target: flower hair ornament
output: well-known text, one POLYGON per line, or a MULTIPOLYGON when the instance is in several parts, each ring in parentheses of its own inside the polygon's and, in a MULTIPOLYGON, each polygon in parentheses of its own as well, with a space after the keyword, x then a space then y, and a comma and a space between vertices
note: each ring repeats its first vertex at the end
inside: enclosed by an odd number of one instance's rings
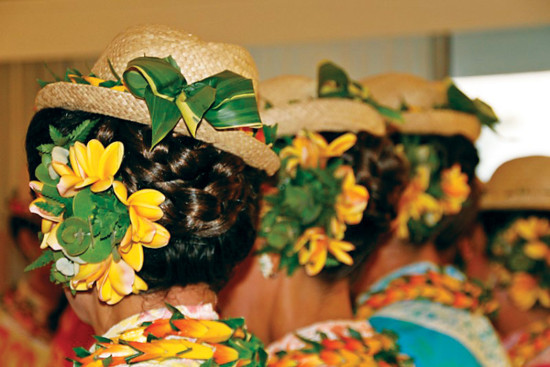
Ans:
POLYGON ((352 167, 344 165, 340 157, 355 144, 357 137, 351 133, 342 134, 329 144, 320 134, 303 130, 293 138, 286 138, 282 147, 278 147, 282 163, 277 186, 266 190, 259 234, 262 244, 259 253, 264 275, 271 270, 272 264, 266 260, 267 253, 280 255, 279 269, 286 268, 288 275, 292 274, 300 264, 305 267, 307 275, 315 276, 324 268, 334 267, 340 264, 353 265, 353 259, 349 253, 355 249, 353 244, 343 240, 347 224, 360 224, 369 196, 366 187, 357 185, 352 167))
POLYGON ((462 171, 460 164, 455 164, 448 168, 441 170, 437 153, 432 145, 418 145, 414 138, 404 140, 403 144, 398 145, 396 149, 406 156, 410 163, 411 169, 411 179, 398 204, 398 215, 395 221, 395 225, 397 236, 402 239, 409 239, 416 244, 430 238, 433 232, 444 216, 458 214, 468 199, 471 189, 468 183, 468 176, 462 171))
POLYGON ((508 223, 505 227, 489 239, 490 256, 495 270, 497 284, 506 288, 513 303, 521 310, 528 310, 537 305, 550 309, 550 273, 549 269, 550 259, 550 223, 548 219, 535 216, 525 218, 516 218, 508 223))

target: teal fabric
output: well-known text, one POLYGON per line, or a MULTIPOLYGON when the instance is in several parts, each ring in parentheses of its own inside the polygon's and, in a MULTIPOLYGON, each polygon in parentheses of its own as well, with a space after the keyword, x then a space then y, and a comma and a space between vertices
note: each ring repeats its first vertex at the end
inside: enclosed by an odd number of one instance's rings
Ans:
MULTIPOLYGON (((506 353, 495 331, 487 317, 426 300, 413 300, 393 303, 376 311, 372 317, 368 320, 377 331, 386 329, 396 332, 399 338, 398 343, 402 351, 414 358, 416 367, 439 366, 475 366, 508 367, 509 363, 506 353)), ((424 274, 431 270, 440 271, 441 267, 429 262, 418 262, 403 267, 389 274, 377 282, 370 288, 368 292, 377 292, 386 289, 392 280, 407 275, 424 274)), ((447 266, 442 269, 444 273, 460 280, 465 280, 466 276, 456 268, 447 266)), ((358 297, 357 304, 361 306, 369 297, 370 293, 366 292, 358 297)))
POLYGON ((401 351, 413 358, 416 367, 431 367, 435 366, 458 367, 475 367, 482 366, 467 348, 451 337, 424 327, 415 323, 407 322, 390 318, 373 316, 369 321, 373 327, 379 332, 386 330, 390 330, 398 334, 399 338, 398 342, 401 351))

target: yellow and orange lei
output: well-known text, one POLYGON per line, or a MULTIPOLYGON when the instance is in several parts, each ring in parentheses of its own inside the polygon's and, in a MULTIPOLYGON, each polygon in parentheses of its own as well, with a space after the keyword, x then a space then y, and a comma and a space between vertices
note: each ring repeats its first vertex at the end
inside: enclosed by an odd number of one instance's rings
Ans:
POLYGON ((480 286, 468 281, 463 281, 451 276, 438 271, 429 270, 426 274, 407 275, 394 279, 385 289, 376 292, 368 293, 368 297, 357 309, 357 317, 362 318, 368 318, 374 314, 377 310, 398 302, 416 300, 425 300, 460 309, 467 310, 473 313, 477 313, 491 315, 498 309, 498 303, 490 297, 490 293, 480 286))

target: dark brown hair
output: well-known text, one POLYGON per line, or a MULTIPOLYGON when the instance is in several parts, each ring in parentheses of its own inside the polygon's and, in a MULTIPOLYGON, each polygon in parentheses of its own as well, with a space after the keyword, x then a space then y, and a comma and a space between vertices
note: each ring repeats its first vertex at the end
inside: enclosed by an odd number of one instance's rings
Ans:
MULTIPOLYGON (((347 277, 353 278, 378 246, 384 243, 391 235, 391 223, 397 215, 396 208, 402 193, 408 182, 408 164, 400 155, 396 154, 392 141, 386 137, 377 137, 365 132, 358 132, 357 137, 357 143, 343 155, 344 163, 353 167, 357 184, 367 187, 370 197, 361 222, 356 225, 348 225, 345 234, 344 240, 353 243, 356 249, 350 253, 354 261, 352 266, 341 264, 334 267, 324 268, 320 274, 323 279, 330 281, 347 277)), ((341 135, 341 133, 322 133, 329 142, 341 135)))
POLYGON ((34 179, 34 171, 40 162, 40 157, 36 147, 41 144, 51 143, 48 132, 49 126, 53 125, 65 135, 86 119, 99 121, 87 138, 97 138, 104 146, 118 140, 124 144, 124 157, 117 178, 127 186, 130 193, 147 188, 155 189, 163 193, 167 199, 161 206, 165 216, 157 222, 167 228, 171 235, 169 245, 159 249, 144 248, 144 266, 138 274, 149 284, 150 291, 205 282, 214 290, 219 290, 227 281, 234 266, 245 258, 251 249, 256 235, 260 183, 263 179, 263 173, 245 164, 241 158, 218 149, 210 144, 176 133, 169 134, 164 140, 152 149, 150 148, 151 132, 150 126, 106 116, 56 108, 39 111, 32 120, 28 130, 26 144, 30 177, 34 179))

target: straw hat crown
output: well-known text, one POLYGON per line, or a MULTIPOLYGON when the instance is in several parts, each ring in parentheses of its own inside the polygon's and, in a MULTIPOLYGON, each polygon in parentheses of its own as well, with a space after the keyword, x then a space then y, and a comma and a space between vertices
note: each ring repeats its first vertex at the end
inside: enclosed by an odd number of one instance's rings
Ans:
POLYGON ((260 114, 263 121, 268 124, 278 124, 278 135, 294 135, 304 128, 313 131, 331 131, 335 132, 346 131, 354 132, 365 131, 378 136, 384 135, 386 131, 384 119, 373 107, 362 102, 343 98, 318 98, 317 91, 317 82, 309 77, 293 75, 286 75, 269 79, 261 82, 259 90, 261 107, 260 114))
POLYGON ((388 73, 365 78, 359 82, 367 88, 372 98, 381 104, 398 110, 404 105, 410 108, 402 113, 404 124, 392 124, 395 129, 405 134, 432 134, 445 136, 462 135, 473 142, 479 137, 481 130, 481 123, 475 115, 457 111, 435 107, 447 104, 448 100, 446 92, 447 86, 443 81, 430 81, 414 75, 399 73, 388 73))
MULTIPOLYGON (((228 70, 250 79, 257 86, 258 73, 254 62, 248 51, 240 46, 221 43, 206 42, 184 31, 160 25, 145 25, 131 28, 115 37, 93 66, 92 71, 97 77, 107 80, 115 79, 109 65, 110 62, 117 74, 121 77, 129 61, 139 57, 146 56, 164 58, 170 56, 175 60, 187 82, 192 83, 223 71, 228 70)), ((130 93, 89 85, 58 82, 47 85, 39 91, 35 101, 37 111, 46 108, 60 107, 70 110, 78 110, 106 115, 146 124, 151 124, 149 111, 144 100, 136 98, 130 93)), ((267 146, 241 131, 231 130, 218 131, 204 121, 198 127, 196 137, 226 151, 241 157, 245 162, 254 167, 265 170, 272 175, 279 168, 279 161, 276 154, 270 150, 267 146)), ((174 130, 189 136, 188 130, 181 120, 174 130)))
POLYGON ((550 211, 550 157, 546 156, 528 156, 530 157, 517 158, 504 163, 495 171, 485 188, 485 193, 481 201, 481 206, 482 210, 545 210, 550 211))

